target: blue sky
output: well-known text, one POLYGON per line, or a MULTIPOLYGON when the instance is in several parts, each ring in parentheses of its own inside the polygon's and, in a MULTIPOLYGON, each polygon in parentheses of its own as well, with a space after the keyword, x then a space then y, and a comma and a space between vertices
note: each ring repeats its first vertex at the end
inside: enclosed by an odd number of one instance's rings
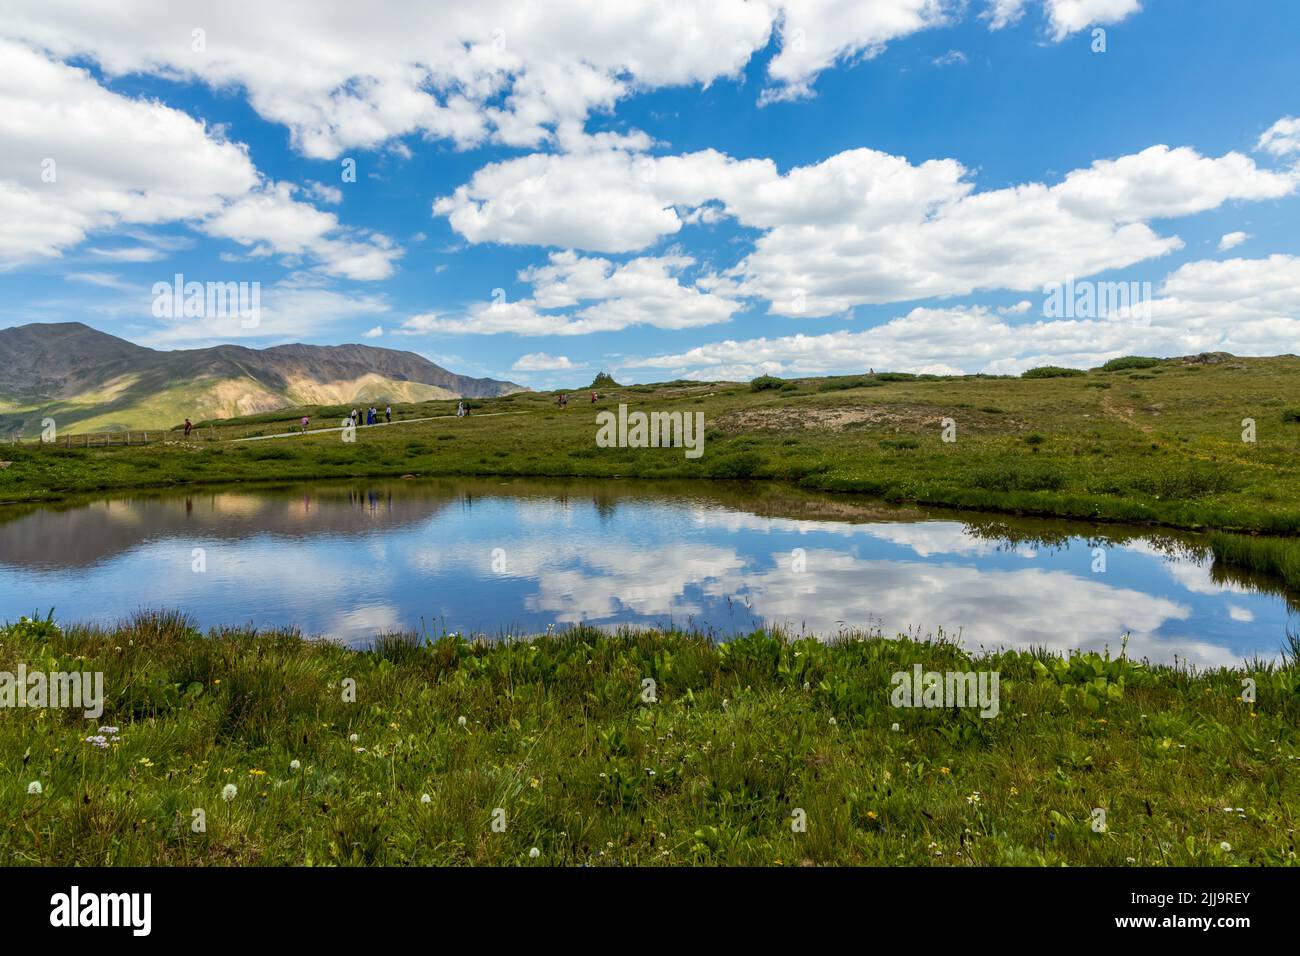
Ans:
POLYGON ((555 0, 547 4, 371 4, 361 11, 334 5, 172 4, 164 14, 129 1, 120 17, 77 3, 16 3, 0 30, 0 326, 75 319, 151 347, 357 342, 416 351, 451 369, 541 387, 580 385, 604 368, 626 381, 831 373, 876 369, 1015 372, 1040 364, 1092 365, 1121 353, 1172 354, 1221 349, 1247 355, 1293 351, 1300 338, 1300 120, 1299 7, 1285 0, 896 0, 609 4, 555 0), (155 317, 152 286, 179 273, 189 282, 260 282, 263 312, 253 329, 228 316, 155 317), (1146 306, 1044 316, 1047 284, 1128 281, 1146 306), (356 161, 356 182, 342 180, 345 160, 356 161))

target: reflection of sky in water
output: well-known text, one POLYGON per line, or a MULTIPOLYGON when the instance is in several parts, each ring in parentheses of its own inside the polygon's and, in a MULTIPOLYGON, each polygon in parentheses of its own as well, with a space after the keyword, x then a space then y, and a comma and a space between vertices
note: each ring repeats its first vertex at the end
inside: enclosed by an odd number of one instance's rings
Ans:
POLYGON ((625 499, 598 509, 589 498, 503 497, 267 496, 240 492, 179 499, 102 503, 62 512, 37 512, 0 526, 0 620, 55 606, 58 620, 112 620, 140 607, 182 607, 204 624, 288 625, 358 643, 391 629, 530 632, 573 622, 693 625, 726 634, 765 622, 827 636, 845 628, 879 627, 886 633, 960 633, 966 646, 1117 648, 1126 631, 1132 656, 1226 665, 1255 654, 1276 656, 1288 614, 1281 598, 1211 581, 1208 566, 1186 558, 1168 558, 1140 540, 1106 549, 1106 573, 1092 573, 1092 547, 1080 539, 1042 550, 977 538, 955 520, 861 524, 762 517, 696 501, 625 499), (206 574, 191 571, 194 548, 206 550, 206 574), (795 548, 803 549, 806 571, 793 571, 795 548), (493 569, 495 548, 504 549, 504 570, 493 569))

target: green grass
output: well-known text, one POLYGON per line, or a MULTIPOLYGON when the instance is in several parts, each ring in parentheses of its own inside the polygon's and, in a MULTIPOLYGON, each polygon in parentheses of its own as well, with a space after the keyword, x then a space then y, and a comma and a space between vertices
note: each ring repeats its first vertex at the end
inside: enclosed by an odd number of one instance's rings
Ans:
POLYGON ((98 722, 64 710, 13 710, 1 722, 0 865, 528 864, 1198 865, 1294 864, 1294 829, 1300 825, 1300 680, 1295 661, 1197 673, 1090 653, 1063 660, 1041 652, 972 656, 950 643, 848 637, 829 643, 758 632, 724 644, 682 633, 572 631, 537 639, 475 644, 454 635, 423 643, 409 636, 387 636, 363 653, 281 632, 232 629, 202 634, 176 613, 144 613, 114 628, 67 626, 43 619, 0 628, 2 669, 102 670, 108 705, 98 722), (994 670, 1000 674, 1000 715, 983 720, 970 710, 898 709, 889 705, 891 674, 916 664, 935 670, 994 670), (106 750, 84 742, 102 724, 118 728, 106 750), (1246 672, 1258 682, 1257 704, 1238 700, 1246 672), (642 700, 645 679, 656 681, 656 702, 642 700), (1107 811, 1103 833, 1091 827, 1098 807, 1107 811), (194 809, 204 810, 206 830, 194 832, 194 809), (346 680, 355 681, 356 702, 343 700, 346 680), (795 811, 804 813, 806 832, 791 828, 795 811), (504 812, 505 831, 491 828, 497 808, 504 812))
POLYGON ((314 424, 336 425, 342 407, 296 408, 205 426, 187 443, 174 431, 168 443, 128 448, 5 447, 2 454, 13 466, 0 471, 0 502, 53 500, 90 492, 212 483, 396 476, 493 475, 599 478, 738 478, 792 482, 811 490, 859 493, 905 503, 1259 534, 1300 534, 1300 431, 1286 416, 1300 404, 1300 359, 1280 357, 1201 366, 1134 358, 1108 363, 1122 372, 1095 371, 1059 378, 935 377, 895 373, 802 380, 758 379, 757 384, 680 382, 607 388, 594 406, 576 390, 567 409, 556 408, 553 393, 527 393, 476 401, 473 416, 457 420, 450 400, 394 406, 397 420, 438 416, 434 420, 358 431, 355 444, 343 444, 338 433, 240 444, 226 439, 295 430, 298 416, 309 413, 314 424), (595 413, 624 403, 634 410, 703 412, 707 437, 703 457, 688 460, 678 449, 596 448, 595 413), (1196 369, 1196 374, 1160 374, 1138 383, 1127 376, 1131 368, 1196 369), (942 441, 942 419, 957 422, 957 441, 942 441), (1256 421, 1256 442, 1243 442, 1244 419, 1256 421))

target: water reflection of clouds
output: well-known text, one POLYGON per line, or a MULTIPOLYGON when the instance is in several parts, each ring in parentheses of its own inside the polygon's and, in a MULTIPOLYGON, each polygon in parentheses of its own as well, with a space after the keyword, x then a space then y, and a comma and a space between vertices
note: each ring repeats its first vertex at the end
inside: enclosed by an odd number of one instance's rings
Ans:
POLYGON ((625 608, 645 617, 680 620, 702 614, 704 608, 684 596, 691 586, 712 586, 720 580, 735 582, 742 580, 746 561, 732 548, 689 543, 651 548, 608 548, 582 552, 566 549, 565 560, 580 562, 581 568, 542 567, 537 574, 538 592, 526 599, 528 609, 553 614, 558 622, 573 623, 585 620, 598 621, 615 616, 625 608))
POLYGON ((1113 586, 1098 579, 1038 567, 1006 570, 960 565, 861 559, 835 551, 808 551, 806 572, 795 575, 779 565, 784 556, 776 553, 767 571, 746 580, 755 611, 773 623, 793 623, 815 633, 833 633, 841 627, 880 626, 884 633, 961 634, 964 646, 1023 648, 1040 646, 1059 652, 1072 648, 1118 651, 1121 638, 1128 632, 1130 656, 1166 659, 1175 651, 1192 654, 1206 663, 1230 663, 1238 658, 1226 649, 1206 643, 1194 646, 1180 639, 1173 648, 1159 631, 1190 619, 1192 611, 1187 605, 1129 588, 1113 586))
POLYGON ((504 494, 430 500, 373 495, 261 498, 253 494, 195 496, 194 516, 179 502, 114 502, 89 508, 80 516, 39 514, 0 528, 0 541, 22 556, 0 569, 0 587, 13 596, 48 593, 66 620, 125 614, 142 605, 193 609, 207 623, 283 623, 357 644, 385 631, 415 629, 422 618, 468 632, 513 627, 535 634, 551 623, 692 623, 726 632, 765 621, 828 636, 846 627, 879 627, 886 633, 961 633, 966 647, 1112 648, 1127 631, 1131 656, 1219 665, 1240 661, 1229 642, 1253 649, 1267 642, 1260 632, 1276 626, 1278 601, 1239 585, 1211 581, 1209 564, 1138 540, 1115 546, 1109 574, 1090 574, 1091 545, 1072 537, 1066 549, 1021 547, 981 534, 959 521, 859 522, 764 517, 695 501, 622 500, 612 509, 586 495, 565 498, 504 494), (208 574, 191 572, 191 548, 207 548, 208 574), (791 549, 804 549, 806 571, 792 570, 791 549), (95 547, 67 553, 90 532, 99 536, 95 547), (493 548, 504 549, 505 570, 493 566, 493 548), (101 533, 110 524, 133 531, 121 536, 101 533), (48 553, 64 563, 40 562, 48 553))

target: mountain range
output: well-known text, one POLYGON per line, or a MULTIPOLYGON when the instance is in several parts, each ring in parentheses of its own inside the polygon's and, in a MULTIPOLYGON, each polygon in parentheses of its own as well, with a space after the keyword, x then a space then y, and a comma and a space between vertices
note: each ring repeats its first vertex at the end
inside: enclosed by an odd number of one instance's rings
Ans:
POLYGON ((354 344, 331 346, 289 344, 260 349, 228 344, 198 349, 160 351, 135 344, 77 322, 32 324, 0 330, 0 436, 39 433, 43 417, 54 419, 61 433, 171 427, 188 417, 195 421, 238 416, 302 405, 407 402, 460 397, 491 397, 525 390, 511 382, 457 375, 412 352, 354 344))

